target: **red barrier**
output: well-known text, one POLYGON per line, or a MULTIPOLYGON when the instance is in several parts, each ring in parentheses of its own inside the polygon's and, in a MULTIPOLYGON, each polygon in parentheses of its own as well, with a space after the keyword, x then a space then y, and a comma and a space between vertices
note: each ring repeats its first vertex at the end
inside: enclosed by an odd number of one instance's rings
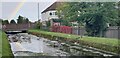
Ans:
POLYGON ((70 34, 72 33, 72 28, 68 26, 52 26, 51 29, 52 32, 57 32, 70 34))

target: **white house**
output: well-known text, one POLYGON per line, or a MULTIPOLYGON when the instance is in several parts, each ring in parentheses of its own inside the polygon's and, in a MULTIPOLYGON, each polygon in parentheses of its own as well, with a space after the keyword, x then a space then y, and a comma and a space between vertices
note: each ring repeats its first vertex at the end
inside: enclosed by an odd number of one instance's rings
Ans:
POLYGON ((58 2, 56 2, 54 3, 43 11, 42 10, 41 15, 43 26, 45 23, 45 21, 50 21, 52 26, 53 22, 53 19, 59 19, 57 13, 56 9, 58 5, 58 2))
POLYGON ((56 13, 56 10, 51 10, 49 11, 48 11, 44 13, 42 13, 42 21, 47 21, 51 19, 58 19, 58 17, 56 13))

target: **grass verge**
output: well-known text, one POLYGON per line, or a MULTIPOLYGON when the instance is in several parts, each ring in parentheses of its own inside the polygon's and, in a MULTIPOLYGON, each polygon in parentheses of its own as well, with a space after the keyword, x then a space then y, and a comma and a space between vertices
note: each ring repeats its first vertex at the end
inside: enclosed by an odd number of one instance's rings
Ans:
POLYGON ((13 56, 10 46, 8 39, 7 41, 7 36, 4 32, 0 31, 1 34, 0 35, 1 39, 0 37, 1 40, 0 45, 1 47, 0 48, 2 51, 1 50, 0 54, 2 57, 3 58, 13 58, 13 56))
POLYGON ((97 37, 93 37, 83 36, 81 39, 80 36, 77 35, 67 34, 62 33, 50 32, 38 30, 29 30, 28 32, 40 34, 43 34, 53 36, 65 38, 72 40, 74 40, 78 41, 82 44, 88 46, 90 46, 104 50, 105 50, 117 53, 119 52, 119 48, 120 48, 119 44, 120 40, 113 38, 107 38, 97 37))

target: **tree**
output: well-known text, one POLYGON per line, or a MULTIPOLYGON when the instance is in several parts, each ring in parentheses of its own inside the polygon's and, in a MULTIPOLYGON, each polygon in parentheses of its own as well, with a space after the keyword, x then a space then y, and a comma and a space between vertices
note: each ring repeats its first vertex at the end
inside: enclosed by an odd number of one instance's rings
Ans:
POLYGON ((60 24, 67 26, 72 26, 72 24, 68 21, 70 20, 62 20, 62 23, 60 24))
POLYGON ((42 23, 41 24, 39 19, 38 21, 35 22, 35 28, 37 29, 41 29, 42 23))
POLYGON ((67 18, 70 16, 67 16, 71 13, 69 13, 70 5, 72 4, 68 4, 71 2, 68 3, 68 2, 61 3, 63 2, 60 3, 58 4, 63 6, 59 6, 57 9, 58 17, 60 18, 61 22, 61 24, 67 26, 71 26, 71 23, 68 21, 71 19, 67 18))
POLYGON ((120 26, 120 18, 119 20, 120 16, 120 0, 118 3, 118 11, 119 15, 118 13, 118 19, 116 23, 117 23, 117 26, 120 26))
POLYGON ((12 21, 11 19, 10 24, 16 24, 16 23, 13 19, 12 21))
POLYGON ((2 24, 9 24, 9 21, 7 20, 3 20, 2 24))
POLYGON ((118 20, 117 14, 118 15, 116 7, 115 9, 116 3, 114 2, 73 2, 75 3, 68 2, 70 3, 66 3, 64 4, 68 6, 63 7, 65 6, 63 6, 59 8, 58 9, 58 14, 62 14, 62 15, 61 17, 70 21, 78 21, 78 23, 83 22, 81 23, 85 23, 86 30, 88 34, 88 35, 93 36, 100 36, 105 31, 107 27, 107 23, 113 24, 114 25, 116 24, 115 21, 118 20))
POLYGON ((50 26, 51 25, 50 20, 45 22, 47 23, 46 24, 49 29, 50 26))
POLYGON ((24 20, 25 23, 29 23, 29 19, 27 18, 25 19, 24 20))
POLYGON ((2 23, 2 19, 0 19, 0 23, 2 23))
POLYGON ((23 17, 19 15, 18 20, 17 18, 17 23, 20 24, 25 23, 29 23, 30 22, 28 18, 23 17))
POLYGON ((81 15, 84 15, 79 18, 83 17, 82 18, 83 20, 82 21, 86 23, 86 30, 88 33, 88 35, 93 36, 104 36, 101 34, 105 34, 104 33, 108 26, 107 27, 107 23, 110 23, 110 25, 113 21, 115 24, 115 21, 119 18, 117 17, 118 13, 116 12, 117 10, 115 7, 115 3, 110 2, 106 2, 105 4, 105 2, 103 3, 99 2, 98 4, 98 2, 93 4, 92 3, 87 3, 86 5, 88 6, 85 8, 84 9, 85 12, 81 15), (89 6, 87 5, 89 4, 89 6))
POLYGON ((23 17, 19 15, 18 20, 17 18, 17 23, 20 24, 24 22, 24 18, 23 17))

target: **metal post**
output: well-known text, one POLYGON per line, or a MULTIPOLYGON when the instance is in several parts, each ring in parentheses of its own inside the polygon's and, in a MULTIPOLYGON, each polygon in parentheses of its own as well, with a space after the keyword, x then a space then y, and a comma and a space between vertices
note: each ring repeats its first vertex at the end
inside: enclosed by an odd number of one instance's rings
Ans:
POLYGON ((38 22, 39 20, 39 1, 38 3, 38 22))

